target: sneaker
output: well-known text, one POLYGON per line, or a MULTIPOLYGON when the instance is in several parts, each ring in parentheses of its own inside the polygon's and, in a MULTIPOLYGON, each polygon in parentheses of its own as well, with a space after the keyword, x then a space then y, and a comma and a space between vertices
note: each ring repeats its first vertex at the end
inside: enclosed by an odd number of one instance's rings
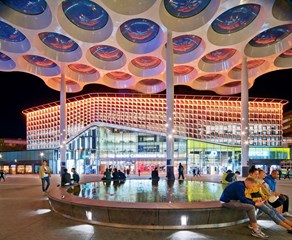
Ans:
POLYGON ((259 238, 264 239, 269 238, 269 236, 265 234, 259 229, 253 229, 251 233, 251 235, 259 238))
POLYGON ((292 214, 288 213, 289 212, 284 212, 282 215, 282 216, 287 217, 292 217, 292 214))
MULTIPOLYGON (((253 228, 249 223, 248 227, 249 229, 253 229, 253 228)), ((258 227, 260 229, 261 229, 259 225, 258 227)))

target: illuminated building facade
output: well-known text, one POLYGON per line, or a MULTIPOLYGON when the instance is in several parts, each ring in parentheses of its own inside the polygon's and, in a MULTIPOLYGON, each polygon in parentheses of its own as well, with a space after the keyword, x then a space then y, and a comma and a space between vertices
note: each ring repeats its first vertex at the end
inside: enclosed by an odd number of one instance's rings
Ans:
POLYGON ((283 136, 288 138, 292 138, 292 110, 285 112, 283 116, 283 136))
MULTIPOLYGON (((284 146, 287 147, 291 148, 292 146, 292 110, 286 112, 284 112, 283 117, 283 132, 284 142, 284 146)), ((292 168, 292 161, 290 161, 290 165, 285 168, 289 167, 292 168)), ((292 159, 291 156, 291 151, 290 154, 290 159, 292 159)))
MULTIPOLYGON (((121 168, 131 165, 131 169, 136 172, 140 168, 144 169, 157 165, 164 166, 166 157, 166 95, 118 94, 88 94, 68 99, 66 104, 67 112, 67 124, 66 159, 69 166, 77 165, 80 172, 90 171, 96 167, 96 171, 100 171, 100 167, 115 165, 121 168)), ((241 102, 239 97, 176 95, 174 101, 174 155, 175 161, 182 161, 189 167, 193 166, 210 167, 211 171, 216 171, 223 166, 227 167, 231 164, 240 166, 241 126, 241 102)), ((285 159, 289 157, 288 149, 283 149, 283 131, 282 127, 283 115, 283 107, 287 102, 286 100, 257 98, 249 100, 249 135, 250 157, 254 158, 273 159, 278 158, 285 159)), ((60 107, 58 101, 24 110, 27 121, 27 150, 46 149, 56 149, 60 147, 59 138, 60 107)))

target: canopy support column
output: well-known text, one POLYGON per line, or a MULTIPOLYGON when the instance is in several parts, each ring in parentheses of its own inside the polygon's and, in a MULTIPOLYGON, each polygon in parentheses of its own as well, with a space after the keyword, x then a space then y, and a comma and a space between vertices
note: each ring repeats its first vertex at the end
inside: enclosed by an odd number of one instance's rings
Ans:
POLYGON ((249 99, 248 101, 249 96, 248 91, 248 77, 247 58, 243 56, 242 61, 242 66, 241 87, 241 146, 242 150, 241 159, 242 172, 242 176, 246 177, 248 175, 248 171, 249 149, 249 110, 248 105, 249 99))
POLYGON ((66 139, 67 137, 66 128, 66 86, 65 77, 63 73, 61 74, 60 91, 60 137, 59 135, 60 143, 60 157, 61 171, 61 175, 63 172, 64 168, 66 168, 66 139))
POLYGON ((167 37, 166 60, 166 85, 167 83, 166 90, 167 106, 166 121, 166 150, 167 164, 166 162, 167 170, 167 174, 166 176, 168 180, 175 180, 174 171, 174 139, 173 135, 174 124, 173 120, 174 102, 174 87, 173 64, 173 51, 172 32, 168 30, 167 33, 167 37))

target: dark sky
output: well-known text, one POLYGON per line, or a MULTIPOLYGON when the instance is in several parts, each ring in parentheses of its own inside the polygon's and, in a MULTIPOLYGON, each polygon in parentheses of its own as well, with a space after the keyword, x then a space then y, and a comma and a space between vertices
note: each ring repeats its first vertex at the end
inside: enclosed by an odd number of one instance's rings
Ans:
MULTIPOLYGON (((26 73, 12 72, 0 72, 0 81, 2 82, 0 98, 1 118, 0 138, 26 138, 25 117, 22 113, 23 110, 32 107, 60 100, 59 92, 47 87, 45 83, 40 78, 26 73)), ((263 75, 257 78, 254 85, 249 91, 249 96, 253 97, 272 98, 285 99, 290 102, 284 107, 284 111, 291 110, 292 108, 292 90, 291 86, 292 78, 292 68, 290 69, 274 71, 263 75)), ((67 98, 93 92, 131 92, 128 90, 119 90, 113 89, 97 84, 89 84, 80 92, 72 94, 67 94, 67 98)), ((175 94, 181 94, 204 95, 217 95, 213 92, 209 91, 197 91, 185 86, 175 86, 175 94)), ((234 96, 241 96, 238 94, 234 96)))

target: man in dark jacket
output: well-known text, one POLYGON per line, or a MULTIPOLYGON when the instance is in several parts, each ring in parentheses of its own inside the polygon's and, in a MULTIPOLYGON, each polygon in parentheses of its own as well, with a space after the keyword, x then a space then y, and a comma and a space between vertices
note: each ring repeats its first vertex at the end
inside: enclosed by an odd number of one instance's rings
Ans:
POLYGON ((119 169, 118 172, 120 183, 124 183, 126 179, 126 175, 121 171, 119 169))
POLYGON ((220 198, 223 207, 229 208, 237 210, 241 210, 246 211, 247 214, 249 218, 250 222, 249 228, 253 229, 252 230, 251 235, 252 235, 259 238, 268 238, 268 236, 261 231, 257 223, 256 215, 255 206, 260 206, 264 204, 263 202, 254 202, 246 197, 245 194, 245 189, 250 189, 254 187, 256 183, 256 180, 250 177, 248 177, 243 181, 238 181, 230 183, 224 190, 220 198))
POLYGON ((75 168, 71 168, 72 175, 72 179, 71 180, 75 183, 79 183, 80 179, 80 177, 78 173, 77 173, 75 168))
POLYGON ((179 162, 178 171, 178 178, 179 180, 181 176, 183 180, 184 178, 184 168, 182 164, 180 163, 179 162))
POLYGON ((156 166, 155 169, 152 171, 151 176, 152 181, 153 180, 157 180, 158 181, 160 179, 158 171, 158 169, 156 166))
POLYGON ((71 184, 71 176, 69 172, 68 174, 68 169, 66 168, 64 168, 63 173, 61 176, 61 186, 67 186, 71 184))

